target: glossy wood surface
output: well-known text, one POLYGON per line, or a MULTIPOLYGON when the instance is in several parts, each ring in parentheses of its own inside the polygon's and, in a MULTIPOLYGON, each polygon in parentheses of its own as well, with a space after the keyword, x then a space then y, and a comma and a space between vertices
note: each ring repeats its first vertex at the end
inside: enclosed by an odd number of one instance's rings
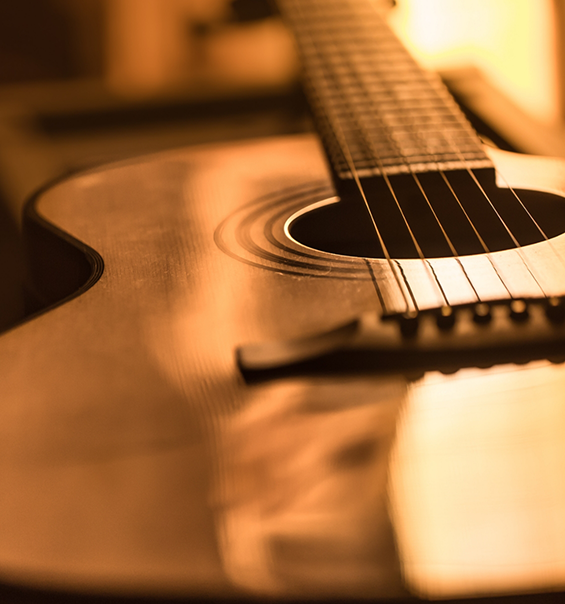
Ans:
MULTIPOLYGON (((253 384, 245 383, 236 364, 235 349, 242 344, 305 336, 330 329, 366 312, 383 310, 366 262, 303 249, 278 229, 284 216, 334 195, 318 143, 309 136, 175 151, 75 176, 45 192, 37 202, 37 212, 51 223, 96 250, 104 259, 104 273, 92 289, 0 336, 0 577, 37 586, 132 594, 322 596, 392 597, 413 593, 428 597, 463 596, 565 588, 563 446, 564 367, 543 361, 527 365, 464 370, 449 376, 433 372, 417 380, 398 374, 292 376, 253 384)), ((562 163, 491 153, 511 184, 565 193, 565 170, 562 163)), ((393 304, 400 297, 383 261, 370 261, 383 296, 393 304)), ((418 282, 418 261, 406 261, 418 282)), ((531 255, 546 256, 541 243, 531 255)))

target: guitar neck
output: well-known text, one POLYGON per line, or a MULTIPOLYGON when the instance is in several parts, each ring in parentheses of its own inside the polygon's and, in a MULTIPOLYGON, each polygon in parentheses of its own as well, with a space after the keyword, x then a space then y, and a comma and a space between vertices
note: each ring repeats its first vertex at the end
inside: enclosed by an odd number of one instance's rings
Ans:
POLYGON ((355 171, 360 178, 390 174, 492 167, 476 134, 442 83, 435 75, 423 70, 408 53, 369 0, 278 0, 281 10, 294 33, 302 60, 305 86, 326 151, 337 180, 351 180, 355 171))

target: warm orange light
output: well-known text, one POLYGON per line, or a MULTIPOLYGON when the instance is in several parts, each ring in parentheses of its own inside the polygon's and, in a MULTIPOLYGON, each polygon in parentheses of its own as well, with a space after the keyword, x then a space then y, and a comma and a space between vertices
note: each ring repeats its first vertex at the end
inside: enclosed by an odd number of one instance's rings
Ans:
POLYGON ((547 123, 556 122, 559 118, 553 3, 549 0, 401 0, 393 18, 393 25, 408 47, 425 64, 438 70, 472 65, 479 68, 490 81, 526 111, 535 117, 547 123))
POLYGON ((465 370, 451 377, 431 374, 415 385, 397 429, 397 440, 392 454, 390 488, 391 510, 406 582, 412 590, 427 597, 452 597, 565 588, 565 480, 565 409, 563 405, 565 386, 563 367, 541 362, 518 370, 515 366, 499 367, 489 370, 465 370))

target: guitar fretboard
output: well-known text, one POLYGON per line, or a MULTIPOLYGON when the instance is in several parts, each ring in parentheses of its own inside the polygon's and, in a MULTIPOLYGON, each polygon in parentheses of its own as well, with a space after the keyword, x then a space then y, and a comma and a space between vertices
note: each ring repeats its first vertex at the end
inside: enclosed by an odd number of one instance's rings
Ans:
POLYGON ((491 167, 491 162, 483 151, 478 137, 437 76, 423 70, 411 57, 376 10, 370 0, 278 0, 281 10, 293 29, 302 59, 306 89, 328 154, 337 177, 342 180, 352 179, 352 164, 360 177, 388 174, 491 167))

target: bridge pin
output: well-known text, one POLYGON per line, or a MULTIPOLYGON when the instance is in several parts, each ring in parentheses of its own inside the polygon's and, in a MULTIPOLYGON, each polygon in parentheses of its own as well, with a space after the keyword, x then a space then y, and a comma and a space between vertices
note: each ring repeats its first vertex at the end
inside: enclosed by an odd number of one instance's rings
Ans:
POLYGON ((404 313, 400 316, 399 321, 400 329, 402 336, 407 337, 414 337, 418 331, 419 321, 418 311, 408 311, 404 313))
POLYGON ((563 299, 555 296, 548 298, 546 305, 546 315, 551 322, 555 323, 562 323, 565 319, 565 305, 563 299))
POLYGON ((485 303, 477 303, 474 308, 473 319, 475 323, 481 324, 485 324, 490 322, 492 318, 491 309, 489 305, 485 303))
POLYGON ((526 301, 517 299, 519 300, 512 300, 510 303, 510 316, 514 321, 518 322, 522 322, 527 320, 529 316, 528 306, 526 301))
POLYGON ((436 316, 436 321, 439 329, 444 330, 448 330, 454 327, 456 315, 454 309, 450 306, 444 304, 439 310, 436 316))

